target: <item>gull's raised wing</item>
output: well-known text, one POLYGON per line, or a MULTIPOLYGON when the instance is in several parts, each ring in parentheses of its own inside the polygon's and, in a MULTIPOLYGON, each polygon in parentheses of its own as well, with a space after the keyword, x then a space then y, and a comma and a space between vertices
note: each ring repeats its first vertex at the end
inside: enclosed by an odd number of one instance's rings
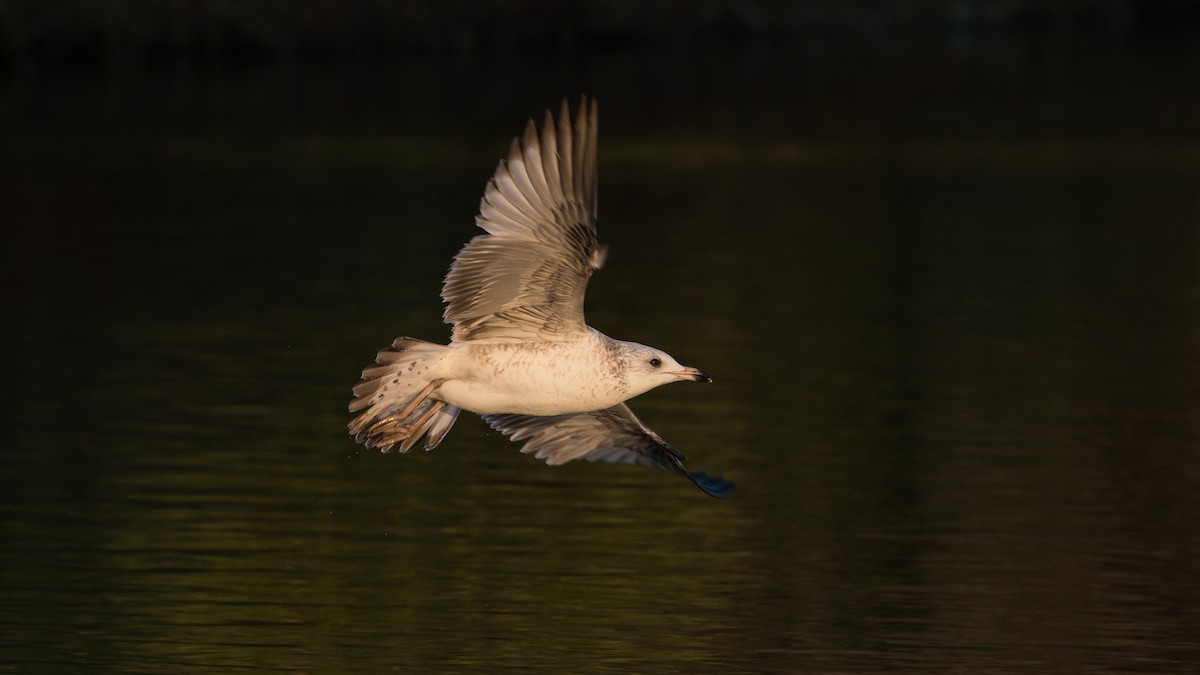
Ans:
POLYGON ((638 419, 626 404, 622 403, 612 407, 591 412, 551 416, 537 416, 510 414, 483 415, 484 420, 493 428, 509 436, 515 441, 527 440, 520 452, 531 453, 552 465, 562 464, 575 459, 662 467, 687 478, 711 496, 721 498, 729 496, 735 485, 720 477, 715 477, 699 472, 689 472, 683 465, 684 456, 638 419))
POLYGON ((598 243, 596 232, 597 192, 597 105, 583 98, 572 126, 567 101, 563 101, 557 123, 547 110, 540 134, 531 118, 521 139, 514 139, 507 158, 501 160, 484 193, 476 222, 487 234, 476 236, 459 252, 444 283, 441 297, 447 304, 443 319, 453 325, 453 340, 517 341, 567 339, 587 330, 582 312, 587 280, 603 263, 606 248, 598 243))

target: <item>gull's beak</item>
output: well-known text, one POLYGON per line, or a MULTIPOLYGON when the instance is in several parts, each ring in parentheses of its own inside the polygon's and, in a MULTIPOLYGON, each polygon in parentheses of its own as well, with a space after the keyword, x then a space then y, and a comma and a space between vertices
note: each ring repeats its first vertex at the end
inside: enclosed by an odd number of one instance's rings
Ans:
POLYGON ((712 379, 705 372, 693 367, 684 367, 683 370, 670 373, 678 379, 686 381, 706 382, 711 383, 712 379))

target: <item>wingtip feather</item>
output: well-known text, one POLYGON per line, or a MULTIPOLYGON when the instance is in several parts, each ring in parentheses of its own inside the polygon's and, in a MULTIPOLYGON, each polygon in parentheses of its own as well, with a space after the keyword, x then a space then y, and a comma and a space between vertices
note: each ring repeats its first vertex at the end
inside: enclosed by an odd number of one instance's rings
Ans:
POLYGON ((711 476, 702 472, 691 472, 686 475, 695 485, 706 493, 715 498, 725 498, 731 495, 735 487, 734 483, 719 476, 711 476))

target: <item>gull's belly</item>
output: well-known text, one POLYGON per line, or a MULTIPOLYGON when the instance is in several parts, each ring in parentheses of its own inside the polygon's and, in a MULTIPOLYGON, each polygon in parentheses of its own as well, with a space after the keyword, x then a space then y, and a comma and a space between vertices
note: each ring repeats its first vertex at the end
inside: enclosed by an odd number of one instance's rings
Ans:
POLYGON ((479 414, 511 413, 537 415, 552 415, 590 411, 612 406, 624 400, 624 379, 588 344, 569 343, 565 344, 490 345, 467 348, 470 366, 462 377, 447 379, 435 395, 451 404, 479 414))

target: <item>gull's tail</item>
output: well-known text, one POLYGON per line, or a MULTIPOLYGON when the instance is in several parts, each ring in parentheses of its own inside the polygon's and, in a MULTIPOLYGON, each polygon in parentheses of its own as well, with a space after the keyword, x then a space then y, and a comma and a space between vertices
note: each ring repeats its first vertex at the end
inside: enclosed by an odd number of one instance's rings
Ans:
POLYGON ((425 437, 425 449, 430 450, 437 446, 453 425, 461 409, 430 397, 442 381, 429 379, 425 374, 429 362, 443 355, 447 347, 407 337, 396 338, 391 346, 380 351, 374 364, 363 370, 362 379, 353 389, 355 397, 348 406, 351 413, 366 409, 348 424, 349 432, 367 448, 378 448, 384 453, 397 450, 405 453, 425 437))

